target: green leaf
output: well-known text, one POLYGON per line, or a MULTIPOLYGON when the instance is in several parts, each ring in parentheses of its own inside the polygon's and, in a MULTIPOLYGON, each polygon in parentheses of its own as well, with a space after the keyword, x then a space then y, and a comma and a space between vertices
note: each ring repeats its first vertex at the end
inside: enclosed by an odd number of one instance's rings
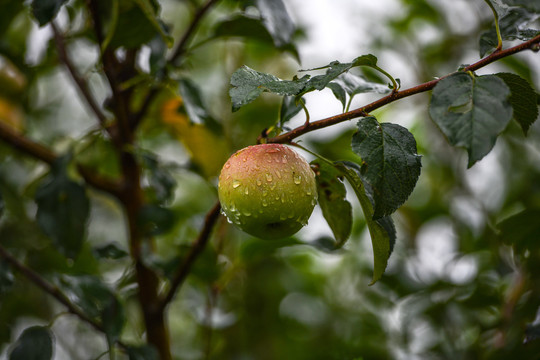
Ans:
POLYGON ((139 346, 128 347, 128 352, 129 360, 159 360, 159 354, 156 349, 152 346, 148 345, 143 345, 139 346))
POLYGON ((297 60, 299 57, 298 52, 295 46, 289 41, 283 42, 282 35, 279 35, 279 38, 275 38, 266 25, 264 19, 244 14, 238 14, 217 24, 212 34, 211 38, 228 37, 239 37, 247 39, 251 39, 271 46, 281 50, 288 51, 294 55, 297 60))
POLYGON ((165 203, 170 200, 171 200, 174 195, 174 191, 177 185, 176 181, 168 168, 164 164, 160 163, 156 155, 149 152, 141 152, 141 157, 145 172, 144 172, 149 184, 149 188, 145 188, 146 193, 151 200, 157 203, 165 203))
MULTIPOLYGON (((526 40, 535 36, 538 32, 537 30, 523 29, 523 27, 533 19, 534 15, 530 13, 525 9, 521 8, 509 8, 497 6, 497 2, 493 4, 499 16, 499 24, 502 40, 513 40, 517 39, 526 40)), ((483 57, 488 53, 496 48, 498 42, 494 25, 491 29, 483 33, 480 38, 480 56, 483 57)))
POLYGON ((311 163, 317 167, 316 176, 318 195, 318 201, 322 211, 323 215, 331 229, 336 240, 335 248, 339 248, 343 246, 350 236, 352 228, 352 209, 351 205, 346 199, 346 188, 340 178, 344 176, 338 169, 324 161, 317 159, 311 163))
POLYGON ((527 209, 502 221, 497 225, 500 231, 499 238, 505 243, 514 247, 517 252, 522 253, 535 250, 540 249, 540 245, 538 241, 538 234, 540 234, 540 209, 527 209))
POLYGON ((281 127, 290 120, 301 111, 303 110, 303 106, 299 104, 301 100, 305 105, 305 99, 303 98, 298 99, 294 97, 290 96, 284 96, 282 102, 280 110, 280 125, 281 127))
POLYGON ((469 156, 468 168, 472 166, 490 152, 494 145, 498 136, 506 127, 512 117, 512 107, 509 102, 510 90, 503 80, 493 75, 475 76, 465 73, 459 72, 442 79, 433 90, 429 111, 431 117, 448 139, 452 145, 466 148, 469 156))
POLYGON ((532 12, 535 12, 536 14, 540 14, 540 1, 538 0, 502 0, 502 2, 509 6, 517 6, 522 7, 532 12))
POLYGON ((154 236, 166 233, 175 225, 176 217, 172 210, 157 205, 147 204, 140 209, 138 220, 138 224, 144 235, 149 236, 154 236))
POLYGON ((54 339, 52 333, 48 327, 40 326, 34 326, 25 329, 17 340, 14 347, 9 356, 9 360, 47 360, 52 359, 53 355, 54 339))
POLYGON ((509 73, 497 73, 496 75, 504 81, 510 90, 511 94, 509 98, 509 101, 513 109, 513 117, 520 125, 525 135, 527 134, 529 128, 536 120, 539 114, 537 101, 536 100, 536 92, 526 80, 515 74, 509 73))
POLYGON ((174 39, 167 33, 165 28, 158 18, 158 13, 159 9, 157 5, 158 3, 154 1, 148 0, 132 0, 137 4, 144 14, 149 22, 150 22, 156 31, 161 36, 167 47, 172 47, 174 43, 174 39))
POLYGON ((5 206, 5 202, 1 192, 0 193, 0 216, 1 218, 4 212, 5 206))
POLYGON ((346 105, 347 103, 346 92, 343 87, 339 83, 335 82, 330 82, 327 86, 327 88, 331 89, 332 92, 336 98, 337 99, 342 103, 342 110, 345 111, 346 105))
POLYGON ((101 314, 114 296, 112 292, 98 277, 89 275, 79 276, 71 276, 63 275, 60 279, 60 285, 70 300, 78 306, 89 316, 97 320, 101 320, 101 314))
POLYGON ((125 311, 122 303, 118 299, 117 297, 111 294, 109 298, 108 302, 106 302, 100 314, 102 321, 103 328, 107 337, 109 344, 114 344, 119 338, 124 326, 126 318, 125 317, 125 311))
POLYGON ((156 35, 160 35, 160 31, 156 28, 154 22, 149 19, 144 11, 138 5, 133 5, 122 10, 118 15, 116 26, 109 31, 114 31, 114 35, 110 36, 110 43, 107 45, 113 49, 124 47, 127 49, 133 49, 151 41, 156 35))
POLYGON ((262 92, 270 92, 282 95, 297 95, 303 89, 309 78, 308 76, 290 81, 282 80, 272 75, 259 72, 252 69, 246 66, 243 66, 235 71, 230 80, 231 88, 229 92, 231 98, 233 112, 256 99, 262 92))
POLYGON ((43 26, 53 20, 62 6, 68 0, 33 0, 31 5, 33 16, 37 19, 40 26, 43 26))
POLYGON ((396 234, 392 220, 389 216, 377 220, 373 220, 374 215, 372 202, 366 191, 366 189, 359 174, 359 169, 356 164, 345 162, 336 164, 337 168, 341 171, 354 190, 363 211, 370 234, 372 243, 374 259, 374 267, 371 285, 381 278, 387 266, 396 238, 396 234))
POLYGON ((89 213, 90 204, 84 187, 68 178, 67 173, 67 166, 69 162, 69 157, 62 157, 52 166, 51 173, 39 187, 36 191, 35 198, 38 208, 36 218, 38 223, 41 228, 52 240, 55 247, 66 256, 70 258, 75 258, 80 251, 85 238, 86 229, 86 225, 89 213))
POLYGON ((110 243, 105 245, 97 247, 92 250, 95 256, 101 259, 111 259, 115 260, 124 258, 128 256, 128 253, 113 243, 110 243))
POLYGON ((183 78, 179 80, 179 91, 190 122, 199 124, 203 124, 217 134, 222 134, 221 125, 211 116, 206 107, 203 100, 203 96, 200 91, 200 90, 196 84, 187 78, 183 78))
POLYGON ((291 43, 292 36, 295 30, 295 26, 288 13, 282 0, 255 0, 255 3, 261 14, 263 24, 268 31, 277 47, 281 47, 291 43))
MULTIPOLYGON (((24 10, 23 1, 19 0, 2 0, 2 10, 0 13, 0 34, 4 34, 9 27, 12 22, 17 16, 20 12, 24 10)), ((35 3, 38 0, 34 0, 35 3)))
POLYGON ((339 76, 336 80, 337 83, 341 85, 348 95, 352 97, 357 94, 363 93, 374 92, 380 94, 386 94, 390 92, 390 89, 386 85, 370 82, 364 79, 363 77, 348 73, 344 73, 339 76))
POLYGON ((362 158, 362 177, 370 186, 373 192, 374 204, 374 219, 381 218, 392 213, 405 202, 414 188, 419 177, 421 166, 421 159, 417 152, 416 142, 412 134, 406 129, 399 125, 390 123, 379 124, 375 117, 367 117, 358 121, 358 131, 352 136, 352 150, 362 158))
POLYGON ((15 278, 13 273, 9 265, 6 261, 0 259, 0 296, 1 296, 10 290, 15 282, 15 278))

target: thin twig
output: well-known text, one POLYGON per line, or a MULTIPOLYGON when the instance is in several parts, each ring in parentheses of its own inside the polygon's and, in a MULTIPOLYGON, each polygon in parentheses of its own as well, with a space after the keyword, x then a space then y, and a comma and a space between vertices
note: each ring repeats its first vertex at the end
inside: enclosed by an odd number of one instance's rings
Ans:
POLYGON ((198 26, 200 22, 209 9, 215 5, 220 0, 208 0, 195 14, 193 19, 191 23, 180 40, 169 59, 169 63, 174 63, 185 51, 187 45, 198 26))
MULTIPOLYGON (((15 131, 5 124, 0 121, 0 139, 11 145, 14 148, 28 155, 44 162, 50 165, 54 163, 58 158, 57 154, 47 147, 34 141, 15 131)), ((118 197, 122 188, 121 183, 104 177, 98 174, 93 170, 78 164, 78 169, 80 174, 85 180, 89 184, 95 188, 108 193, 114 196, 118 197)))
MULTIPOLYGON (((26 278, 38 287, 56 299, 60 303, 66 307, 68 311, 90 325, 96 330, 103 333, 106 332, 101 323, 90 317, 70 301, 68 297, 56 286, 50 283, 39 274, 18 260, 0 244, 0 257, 2 258, 26 278)), ((127 349, 127 345, 120 341, 116 342, 122 348, 127 349)))
MULTIPOLYGON (((304 124, 288 132, 272 138, 267 139, 267 143, 288 143, 300 136, 309 132, 331 126, 352 119, 365 116, 372 111, 397 100, 433 89, 438 82, 449 75, 400 91, 396 91, 369 104, 354 110, 320 120, 304 124)), ((527 50, 540 46, 540 34, 532 39, 510 48, 504 50, 496 51, 475 63, 466 67, 461 71, 474 71, 479 69, 502 58, 527 50)))
POLYGON ((169 290, 162 299, 160 305, 163 310, 174 297, 178 289, 183 283, 190 271, 196 259, 202 252, 209 241, 213 226, 219 217, 221 208, 220 204, 218 201, 206 215, 204 225, 196 241, 192 244, 191 249, 173 277, 169 290))
MULTIPOLYGON (((206 13, 215 5, 220 1, 218 0, 208 0, 195 14, 192 21, 182 37, 169 57, 168 61, 169 65, 174 63, 185 53, 187 45, 206 13)), ((141 107, 133 117, 132 128, 136 128, 140 122, 144 117, 153 101, 161 89, 160 87, 153 87, 147 95, 141 107)))
POLYGON ((68 70, 82 97, 97 117, 101 126, 105 128, 107 119, 91 92, 87 82, 80 75, 69 57, 67 53, 64 37, 59 30, 54 21, 51 24, 59 57, 68 70))

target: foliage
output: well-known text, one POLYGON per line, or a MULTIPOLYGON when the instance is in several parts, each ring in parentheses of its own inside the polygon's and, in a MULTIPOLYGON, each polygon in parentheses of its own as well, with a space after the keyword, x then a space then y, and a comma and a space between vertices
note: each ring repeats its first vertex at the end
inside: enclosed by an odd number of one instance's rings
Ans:
POLYGON ((356 56, 302 67, 302 39, 310 33, 292 20, 291 0, 112 0, 2 0, 0 32, 0 354, 10 359, 99 358, 142 359, 308 359, 441 358, 480 359, 535 358, 540 352, 540 230, 539 89, 540 6, 537 0, 476 0, 455 7, 453 1, 399 0, 399 11, 354 22, 385 31, 368 31, 361 50, 347 43, 356 56), (217 174, 232 152, 255 142, 289 144, 310 158, 316 177, 320 210, 300 234, 273 241, 258 240, 228 225, 217 201, 217 174), (341 109, 327 118, 318 114, 321 96, 325 107, 341 109), (425 29, 433 29, 434 41, 419 35, 425 29), (479 49, 480 59, 471 59, 470 48, 479 49), (468 16, 468 27, 453 23, 468 16), (497 62, 497 73, 487 65, 497 62))

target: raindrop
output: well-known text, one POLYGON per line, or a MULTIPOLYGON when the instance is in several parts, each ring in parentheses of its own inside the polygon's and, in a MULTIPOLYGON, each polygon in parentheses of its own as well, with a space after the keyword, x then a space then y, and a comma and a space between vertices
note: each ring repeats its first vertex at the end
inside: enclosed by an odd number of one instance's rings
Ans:
POLYGON ((247 162, 247 157, 244 157, 243 160, 243 162, 247 162))
POLYGON ((287 163, 288 159, 287 161, 287 155, 283 155, 282 162, 283 163, 287 163))
POLYGON ((268 195, 268 191, 267 190, 263 190, 262 194, 263 196, 267 196, 268 195))
POLYGON ((238 180, 234 180, 232 183, 232 187, 234 188, 238 188, 241 184, 242 183, 238 180))
POLYGON ((281 197, 281 202, 284 203, 285 203, 285 194, 282 194, 281 197))
POLYGON ((281 215, 280 213, 280 220, 286 220, 287 218, 287 216, 286 215, 282 213, 281 215))
POLYGON ((276 171, 276 173, 279 179, 280 178, 281 180, 282 176, 280 171, 276 171))
POLYGON ((298 185, 301 184, 301 176, 299 175, 294 175, 293 178, 294 183, 298 185))
POLYGON ((262 205, 263 207, 267 207, 268 205, 267 201, 265 200, 267 199, 263 199, 262 201, 262 205))
POLYGON ((266 180, 269 182, 271 182, 273 179, 271 174, 267 173, 266 174, 266 180))
POLYGON ((259 179, 257 179, 256 182, 257 186, 261 186, 262 185, 262 181, 259 179))
POLYGON ((306 193, 307 196, 311 196, 312 194, 312 192, 308 190, 306 193))
POLYGON ((270 190, 274 190, 276 187, 276 183, 272 183, 270 186, 270 190))
POLYGON ((244 193, 246 195, 250 194, 249 193, 249 189, 250 188, 246 187, 244 193))
POLYGON ((251 216, 251 212, 247 211, 245 211, 244 210, 243 215, 247 217, 251 216))

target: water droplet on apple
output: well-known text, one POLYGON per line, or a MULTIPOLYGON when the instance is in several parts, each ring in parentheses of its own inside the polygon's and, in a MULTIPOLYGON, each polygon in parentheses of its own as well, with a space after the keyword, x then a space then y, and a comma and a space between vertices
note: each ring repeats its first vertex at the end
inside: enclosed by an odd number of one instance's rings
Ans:
POLYGON ((287 163, 288 162, 287 157, 287 155, 283 155, 282 162, 283 163, 287 163))
POLYGON ((280 220, 286 220, 287 218, 287 216, 286 215, 282 213, 281 215, 280 213, 280 220))
POLYGON ((276 171, 276 173, 279 179, 280 178, 281 180, 282 176, 280 171, 276 171))
POLYGON ((266 173, 266 180, 269 182, 271 182, 273 179, 272 175, 268 173, 266 173))
POLYGON ((293 182, 297 185, 301 184, 301 181, 302 179, 300 175, 294 175, 293 178, 293 182))
POLYGON ((238 188, 241 184, 242 183, 238 180, 234 180, 232 183, 232 187, 234 188, 238 188))
POLYGON ((230 168, 230 164, 228 163, 226 163, 225 166, 226 169, 229 169, 230 168))
POLYGON ((267 201, 265 200, 267 199, 263 199, 262 201, 262 205, 263 207, 267 207, 268 205, 267 201))
POLYGON ((246 187, 244 193, 246 195, 250 194, 249 193, 249 189, 250 188, 246 187))
POLYGON ((262 185, 262 181, 259 179, 257 179, 256 182, 257 186, 261 186, 262 185))

